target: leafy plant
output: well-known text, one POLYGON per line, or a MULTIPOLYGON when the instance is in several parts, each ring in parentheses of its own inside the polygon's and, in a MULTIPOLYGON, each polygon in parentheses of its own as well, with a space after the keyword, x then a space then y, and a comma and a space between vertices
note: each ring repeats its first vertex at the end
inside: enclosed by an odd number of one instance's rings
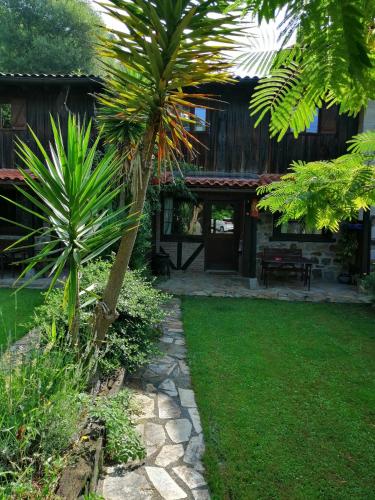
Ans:
POLYGON ((304 219, 308 227, 321 229, 326 228, 337 232, 342 221, 349 221, 356 218, 360 209, 367 210, 375 203, 375 169, 372 162, 375 158, 375 131, 370 131, 353 137, 349 142, 349 153, 331 161, 320 161, 307 163, 302 161, 296 161, 292 163, 289 173, 281 177, 280 181, 258 188, 257 193, 264 196, 257 205, 261 208, 268 209, 273 213, 280 212, 279 224, 292 220, 304 219))
POLYGON ((359 247, 358 239, 356 234, 345 229, 340 236, 337 246, 337 255, 341 260, 344 271, 350 273, 353 271, 353 267, 355 262, 355 258, 359 247))
POLYGON ((269 128, 271 136, 277 136, 279 141, 291 127, 295 136, 304 131, 312 121, 317 109, 325 105, 339 104, 340 111, 355 115, 375 96, 375 61, 373 20, 375 16, 375 5, 373 1, 347 0, 309 0, 305 2, 298 0, 246 0, 247 8, 261 20, 269 20, 275 18, 279 9, 284 9, 284 16, 280 26, 282 43, 280 51, 275 51, 271 56, 263 51, 256 54, 250 53, 244 65, 259 64, 265 60, 269 69, 267 76, 261 79, 251 99, 250 107, 252 115, 257 115, 257 124, 268 113, 270 117, 269 128), (291 47, 287 45, 296 33, 296 40, 291 47))
POLYGON ((131 460, 141 459, 145 457, 145 449, 137 432, 132 421, 132 415, 136 409, 132 400, 132 393, 125 389, 113 396, 97 398, 91 407, 89 413, 92 418, 98 419, 104 422, 106 427, 106 445, 105 449, 109 459, 118 463, 125 463, 131 460))
POLYGON ((91 4, 84 0, 0 0, 0 16, 1 20, 0 31, 0 72, 9 73, 35 73, 56 74, 79 73, 94 74, 97 69, 95 54, 95 38, 100 22, 100 17, 91 4))
POLYGON ((373 271, 363 278, 362 282, 364 289, 368 291, 372 297, 372 298, 375 303, 375 271, 373 271))
POLYGON ((94 160, 100 137, 90 148, 91 121, 85 129, 73 115, 69 115, 68 121, 66 147, 60 126, 51 118, 54 143, 50 145, 50 154, 45 150, 35 134, 31 132, 43 162, 26 143, 19 141, 17 151, 24 168, 20 168, 25 180, 26 187, 15 186, 20 193, 30 202, 34 208, 19 205, 14 199, 4 198, 10 203, 34 215, 40 223, 40 228, 29 228, 17 223, 24 230, 30 230, 26 235, 9 247, 17 249, 37 247, 38 243, 26 244, 36 238, 43 242, 36 254, 26 259, 26 265, 19 278, 23 277, 40 264, 40 269, 19 288, 23 288, 38 277, 48 272, 52 276, 50 291, 65 269, 69 273, 65 282, 64 303, 67 307, 70 332, 75 345, 78 339, 80 311, 80 267, 99 255, 121 238, 126 229, 130 227, 132 219, 126 216, 127 207, 112 209, 112 202, 118 195, 120 188, 114 185, 120 166, 115 157, 115 151, 108 151, 95 166, 94 160))
MULTIPOLYGON (((130 372, 144 364, 157 352, 155 342, 158 337, 158 326, 165 315, 161 306, 168 297, 154 288, 149 280, 139 271, 129 271, 126 275, 120 294, 118 306, 119 316, 116 322, 112 325, 105 342, 101 346, 98 364, 104 373, 109 374, 121 367, 125 367, 126 371, 130 372)), ((91 291, 82 293, 82 302, 87 302, 87 306, 82 310, 81 321, 81 337, 90 336, 93 305, 92 294, 97 295, 101 294, 111 268, 111 262, 99 259, 84 266, 81 279, 83 289, 91 291)), ((45 343, 51 343, 51 338, 55 338, 52 331, 63 332, 68 328, 67 316, 60 306, 63 294, 63 289, 55 289, 47 296, 44 304, 35 310, 35 322, 40 327, 45 343)), ((57 346, 63 341, 64 335, 59 334, 55 342, 57 346)))
POLYGON ((0 498, 21 498, 25 497, 34 498, 37 492, 44 498, 53 491, 63 462, 63 455, 70 445, 77 428, 83 408, 80 395, 85 389, 91 369, 89 365, 77 361, 73 354, 62 350, 30 352, 25 359, 17 359, 16 364, 10 355, 3 356, 0 368, 0 493, 0 498))

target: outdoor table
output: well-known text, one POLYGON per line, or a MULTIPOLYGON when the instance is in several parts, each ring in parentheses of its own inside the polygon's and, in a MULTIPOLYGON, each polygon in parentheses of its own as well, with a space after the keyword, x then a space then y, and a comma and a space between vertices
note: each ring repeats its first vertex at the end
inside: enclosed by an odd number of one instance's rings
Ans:
POLYGON ((311 277, 312 261, 304 257, 273 256, 275 257, 262 258, 262 276, 264 284, 268 289, 268 279, 270 270, 280 270, 301 271, 301 279, 304 283, 308 290, 310 290, 311 282, 311 277))

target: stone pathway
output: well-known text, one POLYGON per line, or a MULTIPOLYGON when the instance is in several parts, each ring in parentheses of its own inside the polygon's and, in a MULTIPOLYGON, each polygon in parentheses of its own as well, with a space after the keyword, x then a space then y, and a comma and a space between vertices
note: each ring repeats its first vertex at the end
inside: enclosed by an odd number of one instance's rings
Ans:
POLYGON ((177 295, 256 298, 267 299, 273 299, 289 301, 324 302, 349 303, 371 303, 370 295, 358 292, 357 287, 335 283, 313 280, 310 291, 306 290, 298 280, 283 283, 273 280, 268 289, 261 285, 256 289, 249 289, 248 279, 235 275, 203 272, 173 271, 169 280, 159 281, 158 288, 167 292, 177 295))
POLYGON ((176 298, 168 303, 168 317, 163 324, 163 334, 159 345, 164 354, 133 376, 130 381, 130 386, 136 391, 136 397, 142 410, 137 427, 144 440, 148 456, 142 465, 132 467, 122 466, 108 467, 104 477, 99 485, 98 492, 107 500, 155 500, 159 499, 172 500, 184 499, 205 500, 210 498, 204 475, 204 470, 201 460, 204 449, 204 442, 199 415, 191 385, 189 369, 186 363, 186 351, 184 335, 180 314, 180 302, 176 298))

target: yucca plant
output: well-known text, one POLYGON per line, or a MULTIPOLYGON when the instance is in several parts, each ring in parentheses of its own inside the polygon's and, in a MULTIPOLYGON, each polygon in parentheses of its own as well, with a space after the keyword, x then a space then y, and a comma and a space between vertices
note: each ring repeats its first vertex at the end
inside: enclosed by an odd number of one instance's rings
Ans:
POLYGON ((7 249, 36 248, 37 252, 25 260, 25 267, 18 279, 22 278, 38 265, 39 268, 31 278, 26 280, 20 288, 24 287, 37 278, 48 273, 51 277, 50 290, 66 269, 67 275, 65 282, 65 299, 69 320, 69 329, 74 345, 78 339, 80 311, 80 270, 82 265, 101 254, 120 239, 132 223, 131 217, 126 215, 128 207, 113 210, 112 205, 119 192, 119 187, 114 186, 120 167, 115 151, 109 151, 95 164, 95 159, 100 137, 90 146, 92 125, 90 121, 86 127, 70 114, 67 126, 66 148, 60 125, 51 117, 53 136, 53 142, 48 153, 32 130, 30 131, 39 151, 39 157, 22 140, 17 143, 18 156, 23 166, 19 169, 24 177, 26 187, 16 186, 17 190, 31 203, 32 208, 22 205, 11 199, 4 197, 7 201, 35 216, 40 223, 40 227, 34 229, 18 224, 27 233, 7 249), (34 241, 37 236, 42 243, 26 243, 30 241, 34 241))
MULTIPOLYGON (((183 150, 193 153, 195 138, 184 127, 184 123, 195 120, 194 114, 189 111, 197 105, 204 107, 208 105, 213 97, 196 92, 189 93, 184 89, 210 82, 229 82, 228 70, 229 66, 223 50, 232 47, 236 16, 229 14, 223 15, 221 9, 224 3, 220 0, 111 0, 102 4, 108 15, 123 25, 124 29, 111 29, 111 37, 102 40, 101 54, 117 63, 108 67, 105 92, 98 97, 103 109, 99 113, 107 141, 119 145, 123 159, 123 171, 131 179, 133 203, 131 213, 142 213, 148 184, 153 171, 154 154, 158 161, 159 169, 166 162, 172 162, 182 155, 183 150)), ((99 341, 103 339, 109 326, 116 316, 115 309, 121 287, 133 248, 138 226, 123 237, 102 299, 97 310, 95 330, 99 341)))
POLYGON ((357 216, 360 209, 367 210, 375 204, 375 131, 370 131, 358 135, 349 141, 349 153, 331 161, 319 161, 307 163, 300 161, 293 162, 289 173, 281 177, 281 181, 258 188, 258 195, 265 195, 259 203, 259 207, 269 210, 273 213, 280 212, 279 224, 295 219, 304 220, 308 227, 320 229, 324 228, 337 231, 342 221, 349 221, 357 216))

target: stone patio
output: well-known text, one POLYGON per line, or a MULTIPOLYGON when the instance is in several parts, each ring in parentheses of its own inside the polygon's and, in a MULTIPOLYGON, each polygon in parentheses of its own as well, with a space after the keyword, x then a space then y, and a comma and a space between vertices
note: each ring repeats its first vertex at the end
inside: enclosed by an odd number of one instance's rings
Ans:
POLYGON ((159 281, 158 288, 176 295, 208 296, 223 297, 241 297, 298 301, 356 303, 371 303, 370 297, 364 293, 360 293, 356 286, 345 285, 323 281, 312 281, 310 291, 303 287, 299 280, 281 281, 271 280, 268 289, 259 284, 256 289, 249 289, 249 280, 238 275, 219 273, 174 271, 169 279, 159 281))
POLYGON ((104 476, 99 484, 98 491, 106 500, 175 500, 184 499, 205 500, 210 498, 201 458, 204 451, 204 442, 199 415, 191 385, 189 368, 186 363, 186 349, 183 328, 180 316, 180 301, 174 298, 168 305, 168 317, 163 324, 163 335, 160 340, 160 349, 164 354, 131 377, 128 385, 134 390, 142 412, 139 416, 137 428, 143 437, 147 452, 147 456, 144 463, 110 467, 106 467, 104 476))

